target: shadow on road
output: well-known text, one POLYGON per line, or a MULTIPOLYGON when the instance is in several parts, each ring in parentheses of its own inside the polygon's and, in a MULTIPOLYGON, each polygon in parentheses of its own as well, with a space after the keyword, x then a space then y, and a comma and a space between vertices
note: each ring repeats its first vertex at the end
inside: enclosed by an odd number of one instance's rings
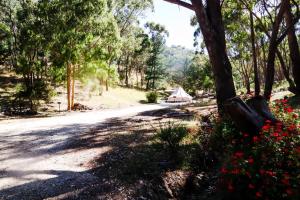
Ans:
MULTIPOLYGON (((85 164, 90 169, 82 172, 58 170, 31 170, 23 171, 21 165, 19 170, 6 170, 0 171, 0 180, 4 178, 25 178, 31 175, 42 174, 51 175, 52 178, 44 180, 31 180, 31 182, 1 190, 0 193, 0 199, 45 199, 49 198, 62 199, 124 199, 129 197, 133 199, 141 198, 152 199, 167 199, 171 197, 164 183, 162 178, 167 171, 173 171, 180 167, 168 153, 168 152, 161 144, 153 142, 155 127, 159 125, 165 112, 170 113, 170 109, 157 113, 145 112, 131 118, 113 118, 89 129, 85 126, 75 124, 71 126, 66 126, 55 129, 29 132, 19 135, 1 136, 0 139, 6 146, 0 149, 0 153, 5 150, 12 149, 9 156, 2 155, 1 161, 5 161, 22 157, 42 157, 46 155, 62 155, 70 152, 74 153, 90 149, 95 149, 105 147, 109 147, 109 151, 99 153, 99 157, 85 164), (66 137, 67 141, 62 140, 66 137)), ((164 117, 164 120, 171 120, 172 114, 168 117, 164 117)), ((193 147, 183 147, 186 148, 195 148, 193 147)))

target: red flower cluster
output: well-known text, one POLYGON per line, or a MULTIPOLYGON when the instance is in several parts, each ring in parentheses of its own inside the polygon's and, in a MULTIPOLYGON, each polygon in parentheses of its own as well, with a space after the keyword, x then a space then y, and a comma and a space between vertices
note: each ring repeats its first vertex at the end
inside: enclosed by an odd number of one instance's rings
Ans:
POLYGON ((288 199, 300 199, 300 192, 298 189, 300 186, 299 170, 300 166, 300 140, 299 133, 300 127, 298 115, 294 111, 288 104, 287 100, 280 100, 275 103, 276 117, 282 122, 273 123, 267 119, 260 134, 253 136, 247 133, 243 133, 233 138, 229 147, 232 154, 221 169, 222 179, 228 192, 240 192, 248 195, 252 195, 253 199, 275 199, 282 195, 288 199))

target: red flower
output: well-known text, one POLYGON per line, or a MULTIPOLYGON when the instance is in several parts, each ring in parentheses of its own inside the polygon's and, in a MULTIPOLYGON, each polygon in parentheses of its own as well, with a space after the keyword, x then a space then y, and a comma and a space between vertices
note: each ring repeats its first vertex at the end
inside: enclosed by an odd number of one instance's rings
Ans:
POLYGON ((261 192, 256 192, 256 197, 258 198, 262 197, 262 196, 261 192))
POLYGON ((256 187, 254 185, 250 183, 248 186, 249 189, 254 189, 256 187))
POLYGON ((259 138, 256 136, 253 137, 253 142, 255 143, 259 141, 259 138))
POLYGON ((276 174, 277 173, 269 170, 268 169, 265 173, 270 176, 275 176, 276 174))
POLYGON ((280 181, 285 185, 289 185, 290 183, 289 184, 289 179, 287 178, 285 178, 280 181))
POLYGON ((289 113, 293 112, 293 109, 290 107, 289 107, 285 110, 289 113))
POLYGON ((265 170, 261 169, 259 171, 261 175, 265 174, 265 170))
POLYGON ((269 131, 270 127, 270 125, 266 124, 268 125, 264 125, 262 128, 263 131, 269 131))
POLYGON ((298 118, 298 115, 297 114, 293 114, 293 118, 296 119, 298 118))
POLYGON ((299 155, 300 153, 300 146, 296 147, 296 151, 299 155))
POLYGON ((286 132, 285 132, 283 133, 282 134, 283 137, 288 137, 290 135, 286 132))
POLYGON ((231 182, 229 182, 227 187, 228 191, 232 192, 234 189, 234 187, 233 187, 231 182))
POLYGON ((226 168, 222 167, 220 171, 222 171, 220 172, 224 174, 228 173, 228 170, 226 168))
POLYGON ((250 172, 247 171, 246 174, 250 179, 252 177, 250 173, 250 172))
POLYGON ((239 169, 235 169, 231 171, 231 173, 236 175, 239 174, 240 174, 241 170, 239 169))
POLYGON ((249 160, 247 160, 250 165, 252 165, 254 163, 254 159, 251 157, 249 158, 247 159, 249 160))
POLYGON ((276 132, 271 135, 274 137, 279 137, 279 133, 276 132))
POLYGON ((293 193, 292 189, 291 188, 287 188, 289 189, 286 189, 286 193, 289 195, 292 195, 293 193))
POLYGON ((296 125, 293 125, 293 124, 289 126, 288 129, 290 131, 292 131, 296 129, 296 125))
POLYGON ((245 137, 249 137, 249 134, 248 133, 244 133, 243 136, 245 137))
POLYGON ((244 153, 240 151, 236 151, 238 152, 235 152, 234 156, 237 158, 242 158, 244 155, 244 153))

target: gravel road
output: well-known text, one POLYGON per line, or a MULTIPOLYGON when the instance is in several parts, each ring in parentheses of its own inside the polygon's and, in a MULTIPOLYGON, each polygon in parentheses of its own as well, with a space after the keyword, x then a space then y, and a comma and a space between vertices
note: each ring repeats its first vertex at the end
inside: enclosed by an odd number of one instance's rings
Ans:
POLYGON ((167 107, 167 105, 143 105, 122 109, 114 110, 83 112, 85 113, 71 113, 65 116, 45 118, 24 119, 4 121, 0 121, 0 199, 72 199, 65 189, 70 187, 79 188, 90 187, 101 180, 89 173, 88 166, 84 165, 99 155, 99 152, 105 152, 109 151, 109 146, 93 148, 89 148, 81 150, 74 150, 66 148, 71 141, 79 137, 80 134, 87 132, 92 128, 99 125, 109 119, 135 115, 136 114, 142 112, 162 109, 167 107))

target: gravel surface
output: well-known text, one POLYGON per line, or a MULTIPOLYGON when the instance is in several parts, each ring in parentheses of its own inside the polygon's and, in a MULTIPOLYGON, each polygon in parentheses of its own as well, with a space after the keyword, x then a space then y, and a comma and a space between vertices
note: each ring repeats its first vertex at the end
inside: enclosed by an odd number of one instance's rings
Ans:
POLYGON ((112 148, 108 145, 98 146, 94 148, 70 148, 70 144, 75 141, 84 133, 88 133, 94 127, 102 124, 109 119, 135 115, 136 114, 142 112, 162 109, 168 107, 165 105, 143 105, 124 109, 86 112, 82 113, 71 113, 66 116, 62 116, 47 118, 28 119, 1 121, 0 124, 0 199, 76 199, 76 192, 80 193, 86 188, 92 187, 96 184, 102 181, 91 173, 90 169, 85 164, 107 152, 112 148))

